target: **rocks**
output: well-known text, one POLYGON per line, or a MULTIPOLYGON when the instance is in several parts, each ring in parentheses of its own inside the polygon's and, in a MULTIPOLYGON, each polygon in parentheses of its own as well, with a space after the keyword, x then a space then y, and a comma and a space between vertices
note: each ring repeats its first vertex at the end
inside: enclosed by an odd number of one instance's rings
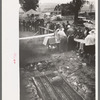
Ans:
POLYGON ((86 67, 87 64, 86 63, 82 63, 82 66, 85 67, 86 67))
POLYGON ((58 86, 56 85, 61 85, 63 82, 61 77, 60 76, 56 76, 52 78, 51 82, 52 84, 58 86))
POLYGON ((50 70, 55 68, 55 66, 53 62, 47 61, 38 61, 40 62, 36 62, 28 64, 23 68, 26 70, 32 72, 37 70, 41 72, 44 71, 50 70))
POLYGON ((73 58, 70 58, 70 60, 73 60, 73 58))

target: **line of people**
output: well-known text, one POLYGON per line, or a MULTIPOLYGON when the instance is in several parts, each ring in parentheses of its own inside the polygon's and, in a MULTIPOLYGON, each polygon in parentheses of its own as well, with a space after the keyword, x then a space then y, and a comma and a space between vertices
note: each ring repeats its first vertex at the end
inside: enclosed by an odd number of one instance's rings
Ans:
POLYGON ((39 30, 39 26, 44 26, 44 20, 42 19, 38 19, 36 20, 27 20, 29 21, 23 20, 19 20, 19 31, 33 31, 37 32, 39 30))
MULTIPOLYGON (((50 22, 50 21, 46 23, 45 22, 44 27, 49 30, 45 30, 43 34, 47 34, 50 33, 49 29, 54 31, 58 28, 60 23, 58 22, 59 23, 50 22)), ((69 21, 67 21, 67 24, 63 23, 62 23, 64 30, 65 34, 67 29, 68 29, 68 25, 70 25, 69 21)))

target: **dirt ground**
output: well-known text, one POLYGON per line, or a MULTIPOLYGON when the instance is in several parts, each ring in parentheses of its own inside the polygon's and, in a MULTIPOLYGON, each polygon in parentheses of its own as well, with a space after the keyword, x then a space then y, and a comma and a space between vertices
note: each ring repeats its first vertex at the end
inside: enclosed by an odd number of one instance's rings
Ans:
MULTIPOLYGON (((94 64, 88 65, 86 65, 86 62, 83 62, 81 57, 80 57, 78 52, 76 51, 67 51, 63 53, 59 53, 58 51, 54 50, 49 51, 47 47, 42 44, 43 42, 43 38, 41 39, 36 39, 20 40, 20 72, 21 78, 20 82, 21 90, 21 100, 29 100, 27 95, 27 94, 24 93, 24 84, 28 84, 27 81, 31 76, 32 78, 32 72, 24 71, 23 70, 24 67, 28 64, 30 64, 36 62, 46 60, 44 61, 49 61, 53 62, 57 69, 57 71, 59 71, 63 77, 65 77, 68 82, 72 87, 75 91, 76 91, 86 100, 95 100, 95 66, 94 64), (26 98, 27 96, 27 99, 24 98, 26 98)), ((21 35, 19 36, 27 36, 26 33, 20 33, 21 35)))

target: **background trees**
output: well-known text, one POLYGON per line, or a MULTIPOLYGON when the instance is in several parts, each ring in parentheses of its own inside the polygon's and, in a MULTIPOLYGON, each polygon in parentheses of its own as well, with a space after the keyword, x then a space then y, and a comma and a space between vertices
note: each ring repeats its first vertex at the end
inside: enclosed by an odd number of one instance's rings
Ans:
POLYGON ((60 8, 61 12, 62 12, 62 15, 66 16, 66 15, 69 15, 69 14, 74 14, 74 23, 77 23, 77 20, 78 20, 78 14, 81 9, 81 8, 86 1, 85 0, 72 0, 70 3, 67 3, 67 4, 62 4, 58 6, 58 5, 55 8, 54 10, 56 10, 60 8), (60 7, 59 7, 60 6, 60 7))
POLYGON ((76 23, 77 25, 78 15, 78 14, 81 9, 81 8, 85 2, 85 0, 73 0, 71 4, 73 6, 71 7, 73 12, 74 12, 74 23, 76 23))
POLYGON ((21 6, 24 11, 27 11, 31 9, 36 10, 36 9, 39 5, 38 4, 39 0, 19 0, 19 2, 21 6))

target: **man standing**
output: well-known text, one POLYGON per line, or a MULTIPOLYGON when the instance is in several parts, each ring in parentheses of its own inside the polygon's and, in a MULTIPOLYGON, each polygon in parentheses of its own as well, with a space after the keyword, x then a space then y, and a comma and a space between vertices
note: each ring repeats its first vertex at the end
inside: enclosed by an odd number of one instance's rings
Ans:
POLYGON ((70 26, 67 31, 67 43, 68 41, 67 45, 67 49, 68 51, 73 50, 75 49, 76 43, 74 40, 74 32, 75 34, 74 28, 70 26))
POLYGON ((24 19, 23 22, 23 31, 25 31, 26 23, 24 19))

